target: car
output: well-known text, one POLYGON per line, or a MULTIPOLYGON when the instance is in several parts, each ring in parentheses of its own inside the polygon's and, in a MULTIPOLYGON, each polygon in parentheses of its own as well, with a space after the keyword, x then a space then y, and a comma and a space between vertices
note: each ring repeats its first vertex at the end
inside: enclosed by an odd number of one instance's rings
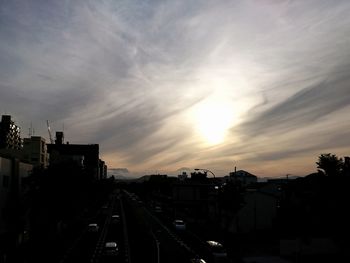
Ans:
POLYGON ((206 261, 200 258, 192 258, 191 260, 190 258, 190 263, 206 263, 206 261))
POLYGON ((108 257, 111 256, 117 256, 119 252, 119 250, 118 246, 116 242, 106 242, 103 250, 103 255, 108 257))
POLYGON ((99 231, 99 227, 97 223, 90 223, 88 226, 87 230, 89 231, 87 232, 93 233, 97 233, 99 231))
POLYGON ((186 229, 186 225, 184 221, 180 219, 177 219, 173 221, 173 226, 174 226, 176 230, 184 230, 186 229))
POLYGON ((115 224, 120 222, 120 216, 116 214, 114 215, 112 215, 111 220, 112 223, 115 224))
POLYGON ((217 241, 209 240, 210 241, 206 241, 207 246, 210 251, 213 258, 214 258, 214 262, 219 262, 227 260, 227 252, 223 245, 217 241))
POLYGON ((162 208, 159 206, 155 206, 155 208, 154 209, 156 213, 161 213, 162 212, 162 208))

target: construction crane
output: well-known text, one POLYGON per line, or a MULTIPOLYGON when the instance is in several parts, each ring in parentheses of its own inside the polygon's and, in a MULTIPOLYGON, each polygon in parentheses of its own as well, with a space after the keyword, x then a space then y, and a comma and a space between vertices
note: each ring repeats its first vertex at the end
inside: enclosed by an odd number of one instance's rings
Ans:
POLYGON ((49 122, 47 119, 47 127, 49 135, 49 137, 51 144, 54 144, 54 140, 53 140, 50 127, 49 122))

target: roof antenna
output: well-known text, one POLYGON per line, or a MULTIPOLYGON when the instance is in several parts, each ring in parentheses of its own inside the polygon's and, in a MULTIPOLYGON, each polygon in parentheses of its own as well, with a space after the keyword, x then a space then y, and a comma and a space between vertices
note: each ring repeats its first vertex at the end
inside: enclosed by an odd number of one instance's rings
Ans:
POLYGON ((31 137, 32 135, 32 122, 30 122, 30 124, 28 136, 31 137))
POLYGON ((29 133, 28 132, 29 137, 33 136, 35 132, 35 131, 33 127, 32 122, 30 122, 29 133))

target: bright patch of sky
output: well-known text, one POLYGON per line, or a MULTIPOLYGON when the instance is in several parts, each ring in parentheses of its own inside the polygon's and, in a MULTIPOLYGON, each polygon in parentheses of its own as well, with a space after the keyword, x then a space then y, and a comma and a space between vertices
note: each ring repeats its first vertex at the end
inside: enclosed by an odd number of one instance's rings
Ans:
POLYGON ((133 173, 157 172, 172 173, 182 167, 210 169, 220 175, 228 174, 235 166, 261 176, 275 176, 288 174, 303 175, 316 170, 315 162, 319 154, 329 151, 340 156, 349 155, 350 109, 349 75, 350 63, 350 2, 326 0, 294 1, 288 0, 194 1, 106 1, 4 1, 0 2, 0 114, 11 114, 22 129, 22 137, 26 137, 31 122, 37 134, 48 138, 45 121, 50 119, 52 131, 65 129, 65 138, 72 143, 100 143, 100 154, 110 168, 126 167, 133 173))

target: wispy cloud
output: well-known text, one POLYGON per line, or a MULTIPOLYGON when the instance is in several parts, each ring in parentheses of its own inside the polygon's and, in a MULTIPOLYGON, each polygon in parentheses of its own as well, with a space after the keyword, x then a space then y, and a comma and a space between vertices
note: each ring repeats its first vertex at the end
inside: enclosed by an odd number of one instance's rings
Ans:
MULTIPOLYGON (((321 82, 306 87, 298 91, 293 95, 269 109, 255 116, 249 121, 241 125, 242 133, 252 136, 265 133, 276 134, 287 132, 290 130, 302 128, 309 125, 313 122, 318 122, 322 118, 339 110, 349 105, 350 97, 349 89, 350 79, 348 75, 349 65, 341 65, 327 74, 319 77, 321 82)), ((295 83, 298 85, 303 85, 303 83, 295 83)))
POLYGON ((0 112, 12 114, 24 130, 31 120, 39 134, 46 135, 45 120, 50 119, 54 130, 64 125, 67 139, 73 143, 100 143, 102 157, 113 167, 126 167, 138 170, 159 169, 174 171, 180 167, 205 166, 221 172, 232 169, 232 160, 240 161, 246 168, 265 172, 273 166, 272 174, 278 174, 285 167, 277 165, 292 159, 302 163, 299 173, 312 166, 305 165, 306 156, 331 148, 339 154, 344 154, 349 120, 346 116, 350 101, 348 89, 350 19, 348 15, 350 4, 346 1, 250 1, 37 1, 25 3, 21 1, 0 2, 0 112), (191 110, 216 97, 224 98, 232 104, 232 114, 236 118, 223 144, 209 147, 197 133, 191 110))

